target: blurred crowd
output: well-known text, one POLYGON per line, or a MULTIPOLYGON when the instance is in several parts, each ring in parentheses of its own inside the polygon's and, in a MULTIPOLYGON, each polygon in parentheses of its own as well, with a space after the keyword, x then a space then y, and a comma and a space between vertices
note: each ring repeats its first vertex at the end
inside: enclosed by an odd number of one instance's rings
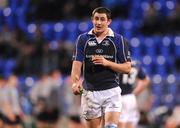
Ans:
POLYGON ((37 74, 41 72, 47 72, 54 69, 60 69, 64 74, 68 74, 70 71, 71 66, 71 62, 72 46, 66 46, 66 44, 62 43, 58 43, 59 45, 57 50, 55 50, 51 49, 48 42, 44 40, 42 35, 38 28, 37 30, 32 39, 33 40, 28 40, 24 38, 25 36, 18 28, 12 31, 11 32, 5 24, 2 28, 0 35, 0 58, 3 59, 7 59, 7 58, 16 60, 16 66, 13 67, 16 74, 20 74, 29 75, 37 74))
POLYGON ((140 19, 142 22, 139 28, 139 31, 144 34, 160 34, 171 33, 176 34, 180 32, 180 28, 179 24, 180 20, 180 1, 178 0, 170 1, 162 0, 158 1, 154 0, 146 1, 146 0, 137 2, 139 1, 134 2, 133 0, 121 0, 123 1, 110 0, 112 1, 104 0, 97 1, 93 0, 64 0, 60 1, 54 0, 41 0, 37 1, 33 0, 30 4, 31 5, 27 12, 27 19, 30 21, 34 20, 39 21, 45 20, 48 21, 56 21, 64 19, 67 20, 79 19, 84 20, 89 20, 91 14, 89 13, 96 7, 101 6, 105 6, 111 9, 113 18, 131 19, 136 18, 140 19), (135 9, 138 12, 134 12, 135 9), (49 8, 49 10, 46 9, 49 8), (52 13, 55 12, 57 13, 52 13))
POLYGON ((22 85, 21 81, 16 75, 12 74, 7 78, 0 76, 0 128, 22 128, 20 127, 29 128, 61 128, 59 127, 66 128, 77 128, 83 128, 83 123, 80 117, 80 96, 74 97, 71 91, 71 82, 69 77, 63 77, 60 71, 56 70, 52 70, 51 72, 47 73, 43 73, 37 78, 30 78, 30 77, 26 79, 25 85, 22 85))

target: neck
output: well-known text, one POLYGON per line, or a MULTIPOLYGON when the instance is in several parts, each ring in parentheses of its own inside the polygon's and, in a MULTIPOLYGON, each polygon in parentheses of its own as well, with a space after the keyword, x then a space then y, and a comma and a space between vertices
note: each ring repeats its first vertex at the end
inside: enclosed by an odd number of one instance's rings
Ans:
POLYGON ((104 36, 108 35, 109 30, 107 28, 104 32, 100 33, 96 32, 93 30, 93 32, 96 36, 97 37, 106 37, 104 36))

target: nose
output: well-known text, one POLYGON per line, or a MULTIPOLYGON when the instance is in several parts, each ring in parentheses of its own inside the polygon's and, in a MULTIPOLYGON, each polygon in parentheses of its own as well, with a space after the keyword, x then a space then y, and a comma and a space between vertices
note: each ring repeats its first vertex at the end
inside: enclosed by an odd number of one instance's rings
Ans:
POLYGON ((99 20, 97 20, 97 24, 101 24, 101 21, 99 20))

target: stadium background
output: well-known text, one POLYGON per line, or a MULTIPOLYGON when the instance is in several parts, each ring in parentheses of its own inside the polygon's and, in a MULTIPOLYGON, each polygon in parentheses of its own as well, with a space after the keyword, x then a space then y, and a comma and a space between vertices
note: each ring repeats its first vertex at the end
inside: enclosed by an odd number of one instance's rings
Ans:
MULTIPOLYGON (((115 31, 123 35, 129 42, 132 57, 141 61, 143 66, 147 72, 151 79, 151 84, 149 88, 150 96, 148 103, 150 103, 150 108, 142 114, 148 117, 149 120, 141 123, 148 126, 155 125, 158 127, 162 126, 170 116, 174 120, 180 117, 175 117, 173 111, 178 110, 178 106, 180 102, 180 20, 180 0, 98 0, 43 0, 0 0, 0 72, 6 79, 12 72, 17 75, 19 82, 18 88, 21 94, 21 104, 24 114, 31 115, 32 107, 28 99, 28 94, 41 73, 47 73, 52 70, 57 69, 61 71, 63 80, 67 80, 71 69, 71 61, 72 51, 75 40, 79 34, 88 31, 92 26, 90 19, 91 13, 94 8, 100 6, 104 6, 109 7, 112 11, 113 21, 110 27, 115 31)), ((71 102, 73 96, 71 96, 71 102)), ((144 103, 141 104, 143 107, 144 103)), ((71 93, 70 91, 66 93, 71 93)))

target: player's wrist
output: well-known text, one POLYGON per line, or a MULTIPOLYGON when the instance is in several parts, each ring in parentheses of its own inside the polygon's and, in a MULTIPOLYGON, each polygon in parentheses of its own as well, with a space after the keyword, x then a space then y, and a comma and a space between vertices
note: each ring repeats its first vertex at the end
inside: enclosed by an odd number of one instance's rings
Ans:
POLYGON ((111 61, 107 60, 106 61, 105 66, 108 67, 112 66, 111 65, 111 61))
POLYGON ((107 63, 109 63, 107 59, 103 64, 105 67, 108 67, 109 64, 107 63))

